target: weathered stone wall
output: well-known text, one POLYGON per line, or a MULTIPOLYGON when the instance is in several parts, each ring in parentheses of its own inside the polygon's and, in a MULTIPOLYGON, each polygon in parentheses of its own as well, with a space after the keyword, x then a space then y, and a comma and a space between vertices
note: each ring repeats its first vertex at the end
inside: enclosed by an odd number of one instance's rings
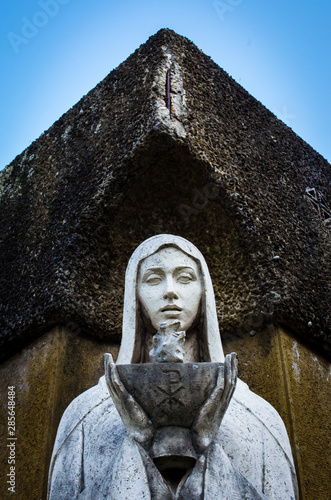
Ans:
POLYGON ((226 342, 226 351, 237 351, 240 362, 240 376, 249 385, 251 389, 272 404, 280 414, 285 423, 290 439, 298 477, 300 494, 302 499, 328 499, 330 495, 330 487, 329 476, 331 464, 331 444, 330 440, 331 426, 331 389, 330 385, 331 365, 325 358, 316 354, 281 328, 273 328, 268 332, 261 332, 251 338, 226 342))
MULTIPOLYGON (((2 399, 0 420, 6 422, 6 394, 8 385, 15 385, 17 437, 16 448, 16 500, 45 499, 49 462, 58 424, 64 410, 73 398, 96 383, 103 372, 103 352, 111 352, 116 359, 119 345, 94 340, 80 334, 78 330, 70 331, 63 327, 56 327, 2 365, 0 369, 0 387, 2 399)), ((322 357, 314 354, 305 346, 281 329, 273 328, 268 331, 263 331, 253 336, 227 341, 224 346, 226 353, 236 350, 239 356, 239 376, 248 383, 251 389, 271 403, 278 411, 284 420, 290 438, 297 470, 302 500, 328 500, 330 493, 329 478, 331 449, 329 436, 331 431, 330 386, 330 364, 322 357)), ((0 463, 3 474, 8 471, 6 440, 6 432, 0 432, 0 463)), ((7 489, 7 485, 1 480, 0 495, 2 499, 12 498, 7 489)))
POLYGON ((0 498, 5 499, 14 497, 19 500, 46 499, 48 469, 58 425, 63 412, 73 398, 96 383, 103 372, 103 352, 111 352, 116 358, 118 351, 117 346, 83 337, 62 327, 56 327, 1 365, 0 372, 1 412, 0 419, 1 425, 0 440, 2 477, 9 472, 6 425, 7 419, 7 386, 15 386, 16 398, 16 495, 9 494, 7 490, 8 485, 2 479, 0 486, 0 498))

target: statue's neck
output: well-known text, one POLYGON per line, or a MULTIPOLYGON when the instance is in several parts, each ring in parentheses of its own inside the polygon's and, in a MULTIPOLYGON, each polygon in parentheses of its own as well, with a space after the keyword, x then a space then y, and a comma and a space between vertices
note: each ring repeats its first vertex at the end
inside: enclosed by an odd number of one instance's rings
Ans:
POLYGON ((198 331, 194 330, 187 336, 185 340, 184 351, 184 362, 197 362, 201 361, 200 348, 197 332, 198 331))

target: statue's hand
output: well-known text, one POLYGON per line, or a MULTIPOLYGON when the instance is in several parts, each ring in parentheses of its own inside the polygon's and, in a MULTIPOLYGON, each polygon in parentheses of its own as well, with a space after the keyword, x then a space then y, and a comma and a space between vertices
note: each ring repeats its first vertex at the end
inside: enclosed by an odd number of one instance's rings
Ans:
POLYGON ((219 366, 216 385, 211 394, 200 409, 194 422, 192 428, 194 445, 198 453, 202 454, 205 450, 216 437, 223 417, 228 407, 236 386, 237 376, 237 357, 236 353, 232 353, 226 356, 224 364, 224 381, 221 370, 219 366))
POLYGON ((111 396, 124 425, 128 435, 129 435, 143 446, 147 451, 150 446, 153 436, 153 426, 145 411, 141 407, 133 397, 126 389, 121 381, 115 364, 111 354, 105 353, 104 358, 106 382, 111 396))

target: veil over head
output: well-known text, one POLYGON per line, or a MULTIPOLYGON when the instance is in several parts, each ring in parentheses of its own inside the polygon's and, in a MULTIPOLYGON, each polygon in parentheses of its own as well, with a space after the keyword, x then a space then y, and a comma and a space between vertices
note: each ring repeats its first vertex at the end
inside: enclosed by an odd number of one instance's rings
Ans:
POLYGON ((137 287, 138 273, 141 262, 146 258, 155 253, 163 247, 172 246, 176 247, 191 257, 198 262, 200 269, 203 287, 202 307, 203 323, 203 331, 204 361, 217 362, 224 362, 224 355, 220 336, 213 288, 208 268, 204 258, 200 251, 191 243, 182 237, 168 234, 162 234, 151 237, 140 244, 131 256, 126 270, 125 285, 123 320, 122 339, 117 364, 127 364, 139 362, 141 347, 141 332, 138 331, 138 325, 139 305, 137 297, 137 287))

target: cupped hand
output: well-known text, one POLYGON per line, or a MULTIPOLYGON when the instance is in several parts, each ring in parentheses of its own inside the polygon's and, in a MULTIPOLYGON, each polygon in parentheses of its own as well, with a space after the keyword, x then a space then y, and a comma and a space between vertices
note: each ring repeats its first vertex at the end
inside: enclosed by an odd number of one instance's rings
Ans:
POLYGON ((124 386, 120 378, 111 354, 105 353, 104 357, 105 373, 106 382, 112 399, 125 427, 127 434, 129 435, 143 446, 147 451, 150 446, 153 437, 154 429, 151 421, 146 413, 124 386))
POLYGON ((223 377, 221 367, 218 368, 218 372, 216 384, 211 394, 200 409, 194 422, 192 428, 194 445, 198 453, 202 454, 210 444, 216 437, 224 415, 228 407, 235 389, 237 380, 237 357, 236 353, 232 353, 226 356, 224 364, 224 379, 223 377))

